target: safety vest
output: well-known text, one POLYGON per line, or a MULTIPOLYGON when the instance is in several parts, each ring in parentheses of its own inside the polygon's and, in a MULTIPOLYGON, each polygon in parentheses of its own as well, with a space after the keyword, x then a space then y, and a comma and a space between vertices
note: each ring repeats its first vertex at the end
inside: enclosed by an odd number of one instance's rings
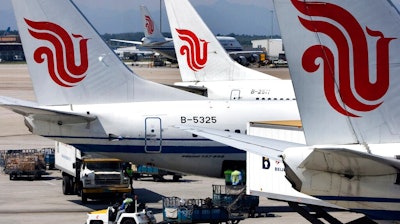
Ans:
POLYGON ((237 170, 234 170, 231 174, 231 179, 232 185, 238 185, 240 182, 242 178, 241 176, 241 172, 237 170))
POLYGON ((231 176, 232 170, 228 169, 229 170, 224 171, 225 181, 226 183, 230 183, 231 181, 231 176))
POLYGON ((133 202, 133 199, 131 198, 127 198, 122 202, 126 205, 129 204, 133 202))
POLYGON ((131 177, 132 177, 133 171, 132 169, 128 168, 125 170, 128 176, 131 177))

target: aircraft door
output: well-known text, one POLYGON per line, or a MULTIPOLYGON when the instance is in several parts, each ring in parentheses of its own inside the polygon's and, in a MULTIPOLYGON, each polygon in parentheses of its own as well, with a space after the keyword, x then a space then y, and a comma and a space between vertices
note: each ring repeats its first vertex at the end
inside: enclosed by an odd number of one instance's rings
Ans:
POLYGON ((240 98, 240 90, 234 89, 231 91, 231 94, 230 99, 233 100, 239 100, 240 98))
POLYGON ((161 152, 162 148, 162 136, 161 119, 157 117, 149 117, 145 119, 145 152, 152 153, 157 153, 161 152))

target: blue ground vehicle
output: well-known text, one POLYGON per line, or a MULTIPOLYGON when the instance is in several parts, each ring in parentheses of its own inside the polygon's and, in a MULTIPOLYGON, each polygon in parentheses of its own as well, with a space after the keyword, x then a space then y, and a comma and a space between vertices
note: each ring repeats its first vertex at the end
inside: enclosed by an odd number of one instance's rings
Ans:
POLYGON ((136 171, 133 172, 133 179, 137 180, 137 179, 141 178, 152 177, 154 181, 159 182, 157 181, 162 181, 166 180, 164 178, 165 175, 172 175, 173 181, 179 181, 182 176, 181 174, 176 173, 157 168, 157 167, 152 166, 148 165, 137 165, 136 167, 136 171))
POLYGON ((54 149, 53 152, 46 152, 45 155, 44 159, 46 167, 46 169, 51 170, 55 168, 55 158, 54 149))

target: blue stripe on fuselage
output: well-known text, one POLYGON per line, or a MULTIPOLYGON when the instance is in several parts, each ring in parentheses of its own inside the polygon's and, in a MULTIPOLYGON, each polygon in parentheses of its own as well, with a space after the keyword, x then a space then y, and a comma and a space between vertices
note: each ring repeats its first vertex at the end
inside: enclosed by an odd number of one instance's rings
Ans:
MULTIPOLYGON (((230 154, 245 153, 245 152, 232 147, 224 146, 220 147, 214 146, 198 146, 200 147, 192 146, 162 146, 162 153, 196 154, 230 154)), ((70 144, 84 152, 104 152, 125 153, 145 153, 145 149, 144 145, 110 145, 88 144, 70 144)))
MULTIPOLYGON (((244 151, 228 146, 223 145, 217 146, 212 146, 201 144, 202 143, 214 142, 207 139, 203 139, 163 139, 162 142, 165 142, 165 145, 162 144, 162 153, 174 153, 197 154, 230 154, 245 153, 244 151), (181 144, 182 145, 171 145, 171 142, 190 142, 190 144, 186 146, 181 144), (198 144, 193 144, 193 142, 198 142, 198 144)), ((43 136, 45 137, 54 139, 80 139, 84 140, 89 143, 76 143, 70 144, 84 152, 103 152, 126 153, 145 153, 145 148, 144 144, 122 144, 126 141, 145 141, 145 138, 124 138, 120 140, 121 144, 113 142, 115 144, 97 144, 92 141, 95 140, 109 140, 108 138, 102 137, 98 137, 62 136, 43 136)))

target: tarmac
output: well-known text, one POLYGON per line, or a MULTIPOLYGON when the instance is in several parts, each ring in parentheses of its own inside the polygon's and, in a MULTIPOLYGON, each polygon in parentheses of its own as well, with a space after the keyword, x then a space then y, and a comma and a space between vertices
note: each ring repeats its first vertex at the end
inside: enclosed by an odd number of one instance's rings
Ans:
MULTIPOLYGON (((103 209, 111 204, 99 201, 90 201, 86 204, 82 204, 79 197, 75 195, 63 195, 61 188, 62 183, 61 174, 58 170, 50 170, 42 179, 33 181, 21 180, 10 181, 8 176, 0 171, 0 223, 38 223, 42 224, 59 223, 67 224, 86 223, 87 213, 94 210, 103 209)), ((147 206, 156 216, 157 221, 162 221, 162 197, 168 197, 175 196, 188 199, 194 198, 201 199, 212 197, 212 184, 223 184, 223 179, 187 175, 178 182, 173 182, 168 180, 164 182, 153 182, 151 178, 138 181, 134 181, 135 192, 138 196, 140 202, 144 202, 147 206)), ((54 141, 38 136, 32 135, 24 125, 23 117, 0 107, 0 150, 15 149, 28 149, 54 147, 54 141)), ((0 64, 0 96, 7 96, 27 100, 34 101, 35 97, 26 64, 0 64)), ((266 223, 287 224, 291 223, 301 224, 309 222, 291 209, 286 203, 260 197, 260 206, 257 211, 256 218, 247 218, 239 223, 249 224, 266 223)), ((147 65, 141 64, 133 66, 129 65, 132 70, 144 78, 161 83, 170 84, 180 80, 179 71, 176 67, 151 67, 147 65)), ((256 68, 257 70, 285 79, 290 79, 288 68, 263 68, 256 68)), ((359 214, 342 211, 335 211, 329 213, 344 223, 348 222, 363 216, 359 214)))

